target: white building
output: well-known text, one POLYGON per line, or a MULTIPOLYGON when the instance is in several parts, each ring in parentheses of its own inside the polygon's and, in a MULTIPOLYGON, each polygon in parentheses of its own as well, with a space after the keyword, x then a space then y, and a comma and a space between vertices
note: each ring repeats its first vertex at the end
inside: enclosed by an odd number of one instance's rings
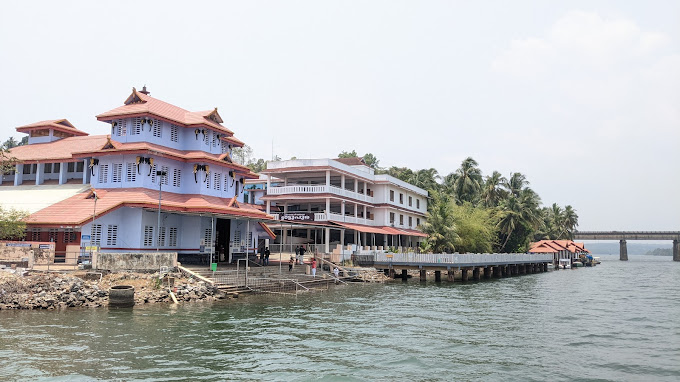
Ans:
POLYGON ((31 214, 28 221, 27 239, 56 242, 57 256, 91 247, 97 247, 106 252, 140 252, 160 250, 178 252, 186 262, 193 260, 207 262, 209 254, 215 254, 218 260, 223 261, 252 252, 274 234, 261 222, 273 219, 261 209, 243 202, 245 180, 258 178, 246 167, 231 161, 231 149, 243 145, 224 124, 216 109, 198 112, 191 112, 151 97, 148 92, 133 90, 122 106, 98 115, 97 120, 106 123, 106 135, 91 136, 77 129, 66 120, 43 121, 16 129, 29 134, 29 144, 12 149, 10 154, 18 160, 15 171, 4 176, 0 192, 0 203, 10 205, 13 194, 22 193, 24 198, 31 192, 77 184, 84 186, 54 203, 31 214))
POLYGON ((427 191, 388 175, 377 174, 359 158, 340 158, 333 159, 293 160, 269 162, 260 179, 247 181, 246 187, 251 202, 266 205, 266 212, 282 223, 269 226, 281 233, 275 242, 284 248, 273 247, 274 251, 281 250, 288 252, 297 245, 304 245, 317 252, 341 254, 345 255, 374 250, 385 250, 392 247, 402 251, 417 250, 420 241, 426 236, 418 228, 424 221, 427 208, 427 191))

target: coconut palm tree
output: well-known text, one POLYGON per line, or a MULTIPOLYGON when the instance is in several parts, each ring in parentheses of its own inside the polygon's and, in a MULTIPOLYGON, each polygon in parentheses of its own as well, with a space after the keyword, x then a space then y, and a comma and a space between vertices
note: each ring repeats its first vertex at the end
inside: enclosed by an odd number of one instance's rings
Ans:
POLYGON ((434 252, 438 253, 449 252, 453 252, 455 248, 454 244, 458 238, 455 229, 453 214, 453 208, 450 200, 443 194, 434 190, 431 194, 431 200, 429 204, 425 222, 421 226, 422 231, 428 235, 428 242, 434 252))
POLYGON ((564 226, 567 238, 572 239, 573 235, 573 232, 578 225, 578 216, 575 211, 571 205, 567 205, 564 210, 564 216, 563 214, 564 222, 564 226))
POLYGON ((468 201, 474 205, 477 203, 480 197, 483 181, 481 171, 478 167, 478 163, 472 158, 468 157, 461 163, 461 167, 455 171, 457 176, 454 183, 454 192, 458 205, 468 201))
POLYGON ((519 196, 520 192, 530 184, 526 179, 525 175, 518 172, 510 173, 510 178, 506 179, 502 184, 507 190, 507 191, 516 196, 519 196))
POLYGON ((481 195, 481 201, 484 207, 490 208, 498 206, 501 201, 507 197, 507 192, 501 188, 501 185, 507 181, 498 171, 494 171, 491 176, 487 176, 484 183, 481 195))

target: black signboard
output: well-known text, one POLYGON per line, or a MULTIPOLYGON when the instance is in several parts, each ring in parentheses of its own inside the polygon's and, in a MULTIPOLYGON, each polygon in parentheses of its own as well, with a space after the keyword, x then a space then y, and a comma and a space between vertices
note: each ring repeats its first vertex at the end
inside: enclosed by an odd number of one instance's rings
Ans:
POLYGON ((285 214, 281 215, 280 220, 283 221, 299 222, 310 221, 314 221, 314 213, 287 213, 289 214, 285 214))

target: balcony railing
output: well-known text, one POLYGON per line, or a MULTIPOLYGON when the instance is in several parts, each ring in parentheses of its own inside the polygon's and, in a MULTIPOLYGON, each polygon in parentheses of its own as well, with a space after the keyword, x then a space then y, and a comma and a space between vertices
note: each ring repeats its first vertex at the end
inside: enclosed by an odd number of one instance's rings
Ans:
MULTIPOLYGON (((327 213, 322 212, 320 213, 314 213, 314 221, 332 221, 350 223, 368 225, 373 225, 374 220, 360 217, 356 217, 348 215, 344 216, 344 219, 342 214, 331 213, 327 214, 327 213)), ((280 220, 280 214, 271 214, 276 220, 280 220)), ((296 212, 291 212, 289 213, 293 214, 296 212)))
POLYGON ((329 193, 336 195, 343 196, 362 201, 370 203, 374 203, 374 198, 365 194, 340 188, 341 187, 322 185, 291 185, 287 186, 270 187, 267 191, 267 195, 278 195, 306 193, 312 194, 329 193))

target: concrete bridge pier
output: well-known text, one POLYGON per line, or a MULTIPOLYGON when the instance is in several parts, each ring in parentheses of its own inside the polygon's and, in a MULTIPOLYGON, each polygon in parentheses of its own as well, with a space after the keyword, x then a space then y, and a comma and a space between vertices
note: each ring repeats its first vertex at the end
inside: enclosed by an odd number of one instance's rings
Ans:
POLYGON ((548 272, 548 263, 543 263, 543 270, 544 272, 548 272))
POLYGON ((480 280, 480 268, 476 267, 474 268, 473 269, 473 279, 476 280, 480 280))
POLYGON ((392 268, 391 267, 388 271, 388 277, 392 279, 396 278, 395 270, 392 268))
POLYGON ((454 270, 448 270, 448 274, 447 278, 448 276, 448 281, 450 282, 454 282, 454 270))
POLYGON ((441 271, 437 270, 436 272, 435 270, 435 282, 441 282, 441 271))
POLYGON ((491 278, 491 274, 492 268, 488 266, 484 268, 484 278, 487 279, 491 278))
POLYGON ((420 281, 422 282, 426 282, 427 278, 427 271, 425 269, 421 269, 420 272, 420 281))
POLYGON ((467 268, 463 268, 461 269, 462 273, 462 281, 464 282, 468 280, 468 270, 467 268))
POLYGON ((620 260, 623 261, 628 261, 628 257, 627 250, 626 240, 620 240, 620 260))
POLYGON ((401 274, 402 281, 407 281, 408 279, 408 273, 407 269, 402 269, 401 274))
POLYGON ((493 269, 493 274, 495 278, 500 278, 501 276, 501 267, 499 266, 494 266, 493 269))
POLYGON ((680 261, 680 240, 673 240, 673 261, 680 261))

